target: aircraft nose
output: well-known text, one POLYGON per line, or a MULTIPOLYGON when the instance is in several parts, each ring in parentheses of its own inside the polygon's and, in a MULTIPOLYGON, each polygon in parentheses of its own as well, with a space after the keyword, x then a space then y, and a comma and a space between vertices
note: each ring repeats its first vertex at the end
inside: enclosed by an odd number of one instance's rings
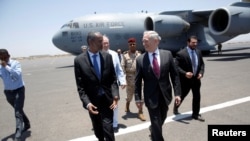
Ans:
POLYGON ((57 34, 56 32, 52 38, 52 41, 55 46, 60 49, 61 49, 60 38, 61 40, 61 32, 57 32, 57 34))

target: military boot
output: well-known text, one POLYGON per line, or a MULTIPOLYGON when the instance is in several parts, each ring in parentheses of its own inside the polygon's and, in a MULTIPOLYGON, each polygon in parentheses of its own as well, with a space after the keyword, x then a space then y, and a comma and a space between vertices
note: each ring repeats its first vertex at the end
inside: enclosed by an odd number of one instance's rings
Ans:
POLYGON ((130 112, 129 106, 130 104, 130 102, 126 102, 125 111, 126 112, 130 112))
POLYGON ((146 119, 144 115, 143 114, 142 110, 139 110, 138 114, 138 118, 142 121, 146 121, 146 119))

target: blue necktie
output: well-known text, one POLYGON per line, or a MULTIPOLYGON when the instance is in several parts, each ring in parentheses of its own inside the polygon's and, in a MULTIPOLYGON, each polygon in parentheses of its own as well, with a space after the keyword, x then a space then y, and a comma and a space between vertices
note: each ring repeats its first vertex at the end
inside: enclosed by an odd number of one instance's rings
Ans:
MULTIPOLYGON (((95 54, 91 57, 93 57, 93 62, 94 68, 99 80, 101 79, 100 69, 99 68, 96 57, 98 56, 95 54)), ((103 89, 101 87, 98 89, 99 95, 103 95, 104 93, 103 89)))
POLYGON ((101 77, 100 72, 97 61, 96 57, 98 56, 95 54, 91 57, 93 57, 93 62, 94 68, 98 77, 99 81, 101 77))
POLYGON ((196 72, 196 59, 195 52, 196 51, 192 50, 191 55, 192 65, 193 69, 193 73, 195 76, 196 72))
POLYGON ((153 53, 153 63, 152 61, 153 66, 153 70, 156 76, 159 78, 160 74, 160 70, 159 65, 157 59, 155 55, 157 54, 155 53, 153 53))

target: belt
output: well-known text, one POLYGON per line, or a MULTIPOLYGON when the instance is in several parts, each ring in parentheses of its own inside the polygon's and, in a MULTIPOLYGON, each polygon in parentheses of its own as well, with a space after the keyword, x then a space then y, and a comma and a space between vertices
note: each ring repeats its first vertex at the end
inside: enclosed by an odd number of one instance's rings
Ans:
POLYGON ((25 87, 23 86, 16 89, 12 90, 3 90, 6 92, 13 92, 21 89, 25 87))

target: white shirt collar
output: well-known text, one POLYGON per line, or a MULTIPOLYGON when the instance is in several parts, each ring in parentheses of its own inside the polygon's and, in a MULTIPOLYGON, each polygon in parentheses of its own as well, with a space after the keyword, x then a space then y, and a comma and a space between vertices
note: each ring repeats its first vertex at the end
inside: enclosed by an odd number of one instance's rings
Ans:
POLYGON ((149 52, 149 55, 153 55, 151 54, 156 53, 156 55, 159 55, 159 49, 158 48, 153 52, 149 52))
POLYGON ((95 55, 99 56, 99 52, 95 53, 95 54, 89 51, 88 52, 92 58, 93 55, 95 55))

